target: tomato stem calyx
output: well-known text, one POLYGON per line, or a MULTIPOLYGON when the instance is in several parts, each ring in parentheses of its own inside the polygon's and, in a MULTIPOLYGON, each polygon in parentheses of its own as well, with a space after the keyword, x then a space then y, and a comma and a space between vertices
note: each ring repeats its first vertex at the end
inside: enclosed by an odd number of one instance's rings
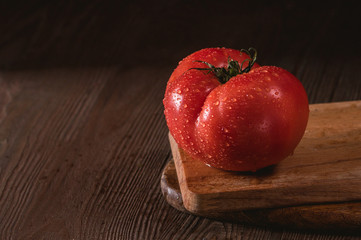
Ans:
POLYGON ((216 67, 209 63, 204 61, 194 61, 197 62, 204 63, 209 67, 207 68, 190 68, 193 69, 205 71, 209 71, 206 73, 213 73, 217 77, 219 81, 223 84, 230 80, 233 77, 240 74, 247 73, 250 71, 254 64, 257 58, 257 53, 256 49, 252 48, 247 49, 249 50, 243 49, 239 51, 246 53, 249 57, 250 58, 244 60, 240 65, 239 62, 234 60, 229 57, 228 59, 228 63, 227 67, 216 67), (248 66, 244 68, 243 69, 243 64, 248 61, 248 66))

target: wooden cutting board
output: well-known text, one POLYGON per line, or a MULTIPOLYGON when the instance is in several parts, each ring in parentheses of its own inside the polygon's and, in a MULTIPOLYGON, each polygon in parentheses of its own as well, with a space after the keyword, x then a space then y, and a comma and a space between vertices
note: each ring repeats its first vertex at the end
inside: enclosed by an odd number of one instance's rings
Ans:
POLYGON ((310 117, 307 129, 303 138, 293 155, 275 166, 264 169, 255 173, 239 173, 223 171, 209 167, 199 161, 192 159, 181 149, 177 145, 170 135, 170 141, 183 202, 185 209, 191 213, 208 217, 214 217, 233 220, 235 214, 246 211, 275 208, 282 209, 293 207, 312 205, 327 205, 354 202, 361 202, 361 101, 345 102, 310 105, 310 117))
MULTIPOLYGON (((231 222, 253 224, 251 225, 270 226, 297 229, 302 229, 332 232, 340 232, 344 233, 357 234, 361 233, 361 201, 345 202, 324 204, 306 205, 286 207, 262 209, 256 209, 228 212, 230 213, 212 212, 201 215, 197 214, 198 215, 218 220, 231 222)), ((161 180, 161 190, 166 201, 173 207, 183 212, 190 213, 184 207, 175 167, 174 160, 168 162, 163 170, 161 180)))

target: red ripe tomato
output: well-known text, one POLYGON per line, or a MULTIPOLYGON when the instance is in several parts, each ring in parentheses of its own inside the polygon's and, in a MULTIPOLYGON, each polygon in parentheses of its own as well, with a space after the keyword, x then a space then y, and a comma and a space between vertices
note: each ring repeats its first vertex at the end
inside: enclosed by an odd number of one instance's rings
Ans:
POLYGON ((250 50, 245 52, 226 48, 209 48, 195 52, 182 60, 172 74, 168 82, 164 99, 165 115, 170 132, 180 147, 194 158, 200 160, 213 167, 233 171, 255 171, 261 168, 278 163, 292 153, 303 136, 308 120, 309 111, 307 95, 300 81, 290 73, 282 68, 271 66, 260 66, 255 62, 256 54, 250 50))

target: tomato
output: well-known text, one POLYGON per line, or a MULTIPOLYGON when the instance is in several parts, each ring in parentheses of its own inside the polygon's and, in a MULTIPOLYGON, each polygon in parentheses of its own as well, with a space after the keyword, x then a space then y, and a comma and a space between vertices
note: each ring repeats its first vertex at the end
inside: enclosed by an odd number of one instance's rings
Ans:
POLYGON ((164 99, 165 115, 170 132, 180 147, 191 156, 213 167, 225 170, 236 171, 255 171, 261 168, 278 163, 292 153, 302 138, 307 124, 309 112, 307 95, 300 81, 289 72, 281 68, 273 66, 261 66, 255 63, 256 54, 250 50, 244 51, 222 48, 208 48, 195 52, 182 60, 172 74, 168 82, 164 99))

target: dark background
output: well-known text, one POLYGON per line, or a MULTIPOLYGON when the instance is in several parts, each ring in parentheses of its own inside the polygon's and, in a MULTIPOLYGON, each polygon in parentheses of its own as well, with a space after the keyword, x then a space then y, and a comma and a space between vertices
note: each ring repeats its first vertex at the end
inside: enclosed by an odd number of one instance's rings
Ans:
MULTIPOLYGON (((346 66, 345 74, 350 74, 338 88, 351 88, 356 77, 354 69, 360 65, 361 19, 358 5, 350 1, 330 1, 326 3, 322 1, 159 1, 155 2, 145 1, 100 1, 94 0, 80 3, 75 1, 32 1, 1 3, 0 35, 0 65, 2 69, 19 69, 67 67, 102 66, 114 65, 126 69, 139 66, 168 67, 170 73, 180 59, 201 48, 222 46, 237 49, 255 47, 259 54, 258 62, 262 65, 275 65, 286 68, 302 80, 307 82, 308 72, 320 72, 319 79, 327 76, 325 69, 336 72, 346 66)), ((326 98, 318 99, 312 91, 308 89, 311 102, 337 101, 345 98, 345 93, 332 93, 326 98)), ((338 79, 328 79, 332 82, 338 79)))
POLYGON ((328 60, 330 64, 337 62, 356 62, 360 55, 360 34, 361 24, 359 11, 360 7, 347 1, 331 1, 326 3, 321 1, 181 1, 159 1, 154 3, 147 1, 98 1, 94 0, 81 3, 74 1, 62 1, 54 2, 34 0, 21 3, 14 2, 2 3, 1 12, 1 66, 7 68, 27 68, 36 67, 119 64, 128 67, 145 64, 175 66, 177 61, 193 51, 208 47, 223 46, 237 49, 252 46, 258 49, 260 54, 259 63, 264 64, 283 64, 307 56, 310 61, 306 67, 317 67, 317 62, 328 60))
POLYGON ((120 1, 53 1, 34 0, 30 1, 1 1, 0 8, 0 106, 8 114, 0 115, 0 136, 8 141, 0 149, 0 223, 0 239, 235 239, 352 239, 350 237, 304 230, 278 229, 220 222, 193 216, 179 212, 168 205, 160 193, 159 182, 162 169, 171 158, 163 112, 162 100, 167 80, 179 60, 197 50, 207 47, 226 47, 238 49, 252 47, 258 50, 258 63, 283 67, 298 77, 304 85, 311 103, 357 100, 361 99, 361 14, 358 5, 349 1, 120 1))

